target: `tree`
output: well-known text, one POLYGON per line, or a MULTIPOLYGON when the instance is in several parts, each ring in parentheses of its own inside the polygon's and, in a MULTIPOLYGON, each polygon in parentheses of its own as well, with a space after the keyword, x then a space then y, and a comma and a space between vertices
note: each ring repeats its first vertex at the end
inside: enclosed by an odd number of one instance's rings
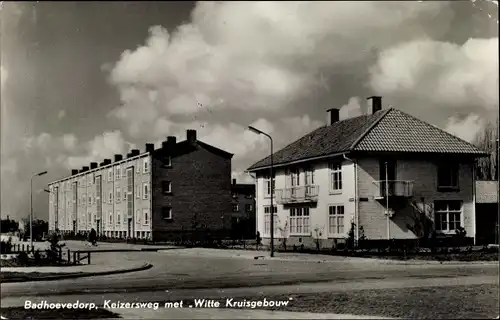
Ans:
POLYGON ((277 228, 280 230, 281 240, 283 247, 286 252, 287 248, 287 243, 289 227, 288 224, 288 219, 286 219, 284 225, 280 227, 277 228))
POLYGON ((2 219, 0 222, 1 233, 15 232, 18 231, 19 225, 19 223, 14 220, 10 220, 9 216, 8 215, 6 219, 2 219))
MULTIPOLYGON (((37 220, 33 220, 33 239, 40 239, 43 235, 44 233, 48 233, 48 222, 44 221, 45 220, 35 219, 37 220)), ((24 234, 30 236, 30 224, 29 220, 24 223, 24 234)))
POLYGON ((495 122, 488 122, 480 132, 476 136, 473 142, 473 144, 483 151, 490 153, 489 157, 480 158, 478 161, 477 172, 477 179, 482 180, 498 180, 498 144, 497 139, 499 138, 498 133, 498 117, 495 122))
POLYGON ((407 224, 407 228, 413 232, 417 238, 417 246, 420 245, 420 241, 423 239, 425 241, 430 238, 434 231, 434 221, 433 223, 434 215, 434 209, 432 203, 426 204, 423 198, 420 206, 416 201, 412 201, 413 213, 411 216, 412 223, 407 224))
POLYGON ((322 238, 324 227, 317 226, 316 225, 314 229, 311 233, 311 235, 313 239, 316 246, 316 250, 319 252, 321 250, 322 242, 322 238))

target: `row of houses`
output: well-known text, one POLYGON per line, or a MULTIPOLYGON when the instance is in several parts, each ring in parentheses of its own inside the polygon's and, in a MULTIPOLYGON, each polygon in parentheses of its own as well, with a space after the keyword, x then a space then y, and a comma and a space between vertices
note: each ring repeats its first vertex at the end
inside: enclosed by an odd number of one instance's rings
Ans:
MULTIPOLYGON (((272 227, 276 238, 287 238, 290 244, 312 246, 317 237, 325 247, 345 238, 353 225, 354 239, 411 239, 417 237, 412 226, 418 213, 429 212, 437 233, 452 235, 458 227, 463 227, 471 239, 477 240, 479 222, 476 202, 476 159, 488 155, 476 147, 427 123, 396 109, 382 109, 382 97, 371 97, 368 114, 339 121, 339 109, 328 109, 329 124, 300 138, 273 154, 273 173, 271 178, 271 157, 260 160, 247 169, 255 177, 255 184, 239 184, 231 180, 231 154, 198 140, 195 130, 187 130, 185 141, 177 142, 175 137, 168 137, 159 149, 148 143, 144 152, 133 150, 124 158, 116 154, 113 162, 109 159, 72 172, 70 176, 50 183, 50 228, 68 232, 87 231, 94 227, 99 234, 122 238, 148 238, 157 241, 173 239, 198 229, 230 233, 235 237, 253 238, 258 231, 265 243, 269 242, 272 227), (274 226, 269 222, 274 214, 274 226)), ((499 225, 497 220, 486 223, 499 225)))

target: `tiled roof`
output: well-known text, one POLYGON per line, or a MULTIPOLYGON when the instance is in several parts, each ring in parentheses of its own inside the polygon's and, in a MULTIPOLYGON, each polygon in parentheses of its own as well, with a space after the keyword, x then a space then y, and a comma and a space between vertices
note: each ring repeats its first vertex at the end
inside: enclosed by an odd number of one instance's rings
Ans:
POLYGON ((394 152, 442 153, 465 154, 483 154, 485 153, 473 145, 436 127, 396 109, 389 109, 390 111, 377 124, 354 148, 355 151, 394 152))
MULTIPOLYGON (((392 108, 383 111, 379 111, 371 115, 364 115, 339 121, 332 125, 319 128, 274 153, 272 162, 276 165, 323 156, 351 151, 376 152, 400 152, 466 154, 481 156, 487 154, 471 144, 440 129, 405 113, 392 108)), ((269 156, 248 167, 249 171, 270 166, 270 158, 269 156)))
MULTIPOLYGON (((299 139, 273 154, 273 161, 275 165, 294 161, 322 156, 348 151, 358 137, 362 136, 370 127, 385 114, 385 111, 380 111, 370 115, 364 115, 340 121, 330 126, 324 126, 317 129, 299 139)), ((270 155, 251 166, 248 170, 270 165, 270 155)))
POLYGON ((496 181, 476 181, 476 203, 498 203, 498 182, 496 181))

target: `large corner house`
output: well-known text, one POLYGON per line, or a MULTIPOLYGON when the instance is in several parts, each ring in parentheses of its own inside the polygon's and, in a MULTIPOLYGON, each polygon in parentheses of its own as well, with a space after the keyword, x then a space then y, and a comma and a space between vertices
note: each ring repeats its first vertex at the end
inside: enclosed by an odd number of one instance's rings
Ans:
POLYGON ((459 226, 465 228, 468 237, 476 237, 475 206, 475 160, 487 154, 468 143, 412 116, 393 108, 382 110, 382 97, 370 97, 368 114, 339 121, 339 109, 329 109, 329 124, 314 131, 274 153, 274 207, 270 208, 271 198, 270 156, 251 166, 248 170, 256 175, 257 228, 265 243, 270 237, 270 215, 274 214, 274 238, 287 238, 290 245, 314 246, 316 237, 321 239, 322 246, 330 247, 345 240, 353 224, 354 241, 363 238, 367 240, 416 239, 413 217, 418 217, 417 212, 425 213, 432 219, 435 231, 444 236, 453 234, 459 226))
POLYGON ((215 232, 229 229, 231 221, 231 154, 197 140, 195 130, 187 130, 187 137, 185 141, 177 142, 175 137, 168 137, 159 149, 155 149, 153 144, 146 144, 145 152, 134 149, 124 158, 120 155, 115 155, 114 162, 106 158, 100 165, 93 163, 78 170, 73 170, 71 175, 49 184, 50 197, 49 222, 49 229, 65 233, 86 233, 93 228, 97 231, 98 235, 116 238, 134 238, 158 240, 174 240, 198 228, 215 232))

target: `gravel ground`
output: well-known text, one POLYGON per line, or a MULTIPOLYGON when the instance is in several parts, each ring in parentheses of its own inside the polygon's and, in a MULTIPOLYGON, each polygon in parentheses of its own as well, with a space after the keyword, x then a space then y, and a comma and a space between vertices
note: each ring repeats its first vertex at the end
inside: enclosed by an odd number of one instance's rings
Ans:
MULTIPOLYGON (((430 287, 395 289, 362 290, 343 292, 327 292, 319 294, 315 293, 282 295, 278 296, 264 296, 267 301, 273 300, 278 301, 288 300, 291 302, 285 307, 260 307, 260 309, 322 313, 330 313, 364 315, 370 315, 384 317, 423 319, 493 319, 499 314, 499 285, 474 285, 472 286, 430 287)), ((253 296, 244 298, 237 298, 236 301, 262 301, 264 297, 253 296)), ((184 300, 185 305, 194 304, 194 301, 184 300)), ((226 300, 220 298, 221 305, 225 304, 226 300)))
POLYGON ((80 309, 67 309, 51 310, 47 309, 37 310, 29 309, 27 310, 22 307, 17 307, 13 308, 0 308, 0 314, 7 319, 103 319, 122 318, 117 314, 102 308, 96 310, 80 309))

